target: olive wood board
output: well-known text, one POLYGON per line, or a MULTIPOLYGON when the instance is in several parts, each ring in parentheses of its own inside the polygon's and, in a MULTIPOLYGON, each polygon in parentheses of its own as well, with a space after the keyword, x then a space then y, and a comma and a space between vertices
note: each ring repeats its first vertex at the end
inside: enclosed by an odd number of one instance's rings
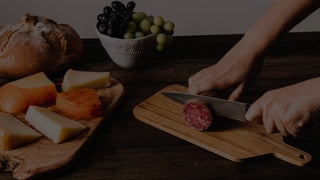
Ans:
MULTIPOLYGON (((98 95, 102 103, 103 113, 103 117, 99 117, 91 119, 79 119, 61 112, 54 105, 47 108, 69 118, 80 122, 88 127, 86 130, 73 137, 65 142, 58 144, 52 143, 54 142, 44 136, 37 140, 19 148, 8 151, 4 151, 0 150, 0 171, 12 171, 14 179, 32 179, 42 177, 47 174, 47 175, 63 169, 74 162, 84 149, 97 130, 100 125, 109 118, 120 102, 124 94, 124 87, 120 82, 112 78, 112 82, 110 87, 98 90, 98 95)), ((25 113, 21 113, 14 116, 26 123, 24 120, 25 113)))
POLYGON ((187 88, 180 85, 170 85, 142 102, 135 107, 133 111, 135 118, 145 123, 182 139, 207 150, 235 162, 240 162, 246 159, 266 155, 272 155, 282 160, 298 166, 304 166, 313 159, 310 154, 291 146, 283 142, 281 133, 267 134, 265 131, 263 125, 249 122, 244 123, 229 119, 218 117, 214 117, 211 127, 205 131, 198 131, 193 129, 186 125, 183 116, 183 109, 184 105, 176 102, 159 93, 163 91, 180 92, 187 92, 187 88))

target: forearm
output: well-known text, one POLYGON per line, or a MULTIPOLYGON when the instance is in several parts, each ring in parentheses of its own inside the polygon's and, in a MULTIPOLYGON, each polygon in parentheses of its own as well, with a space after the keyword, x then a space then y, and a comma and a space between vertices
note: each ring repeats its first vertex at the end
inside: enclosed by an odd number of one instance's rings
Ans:
POLYGON ((276 0, 265 14, 250 28, 248 30, 242 39, 232 48, 225 55, 218 63, 205 69, 190 77, 188 81, 189 85, 189 93, 198 94, 202 92, 216 90, 221 91, 236 86, 236 88, 229 97, 230 100, 236 100, 238 99, 249 82, 255 78, 258 73, 264 58, 264 56, 267 50, 283 33, 287 32, 295 25, 318 8, 320 3, 320 0, 276 0))
POLYGON ((317 9, 319 8, 320 2, 319 0, 276 0, 271 6, 254 25, 249 28, 243 38, 241 43, 243 43, 258 55, 264 54, 267 49, 285 33, 286 33, 306 17, 317 9))

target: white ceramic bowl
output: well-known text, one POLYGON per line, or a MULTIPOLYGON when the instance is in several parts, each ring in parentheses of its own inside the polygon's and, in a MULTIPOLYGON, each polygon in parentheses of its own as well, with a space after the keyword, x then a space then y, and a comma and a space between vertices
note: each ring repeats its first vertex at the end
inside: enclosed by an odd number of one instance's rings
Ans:
POLYGON ((108 54, 114 63, 115 63, 121 67, 127 69, 131 69, 139 66, 145 63, 150 57, 155 48, 154 43, 155 45, 155 35, 151 35, 140 38, 134 39, 127 39, 113 38, 107 35, 102 34, 95 28, 101 43, 108 54))

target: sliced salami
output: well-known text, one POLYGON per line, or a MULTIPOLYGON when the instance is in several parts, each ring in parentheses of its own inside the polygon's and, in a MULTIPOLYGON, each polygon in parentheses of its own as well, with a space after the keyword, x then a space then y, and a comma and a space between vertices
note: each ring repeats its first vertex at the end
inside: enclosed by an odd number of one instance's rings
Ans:
POLYGON ((185 121, 188 126, 194 129, 199 131, 203 131, 209 128, 211 124, 213 119, 212 114, 210 109, 206 104, 205 102, 197 100, 193 100, 186 103, 183 110, 183 116, 185 121))

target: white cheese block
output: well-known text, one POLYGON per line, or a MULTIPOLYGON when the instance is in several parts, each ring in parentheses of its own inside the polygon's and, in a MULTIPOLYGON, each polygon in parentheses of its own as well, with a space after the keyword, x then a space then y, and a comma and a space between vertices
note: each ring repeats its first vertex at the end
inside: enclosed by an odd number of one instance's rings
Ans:
POLYGON ((47 86, 54 85, 54 83, 46 76, 44 72, 41 72, 39 73, 25 77, 9 83, 17 87, 23 88, 27 88, 27 89, 47 86))
POLYGON ((69 69, 66 73, 63 80, 62 85, 62 91, 67 91, 80 88, 88 88, 97 90, 98 89, 105 88, 109 86, 110 86, 111 82, 110 72, 98 72, 80 71, 69 69))
POLYGON ((12 115, 7 113, 4 113, 0 112, 0 149, 5 150, 10 150, 19 147, 28 143, 42 136, 42 135, 34 130, 23 123, 21 122, 12 115))
POLYGON ((53 112, 46 108, 35 106, 29 106, 25 119, 34 127, 47 137, 57 144, 62 142, 79 133, 87 128, 87 127, 78 122, 65 117, 53 112))

